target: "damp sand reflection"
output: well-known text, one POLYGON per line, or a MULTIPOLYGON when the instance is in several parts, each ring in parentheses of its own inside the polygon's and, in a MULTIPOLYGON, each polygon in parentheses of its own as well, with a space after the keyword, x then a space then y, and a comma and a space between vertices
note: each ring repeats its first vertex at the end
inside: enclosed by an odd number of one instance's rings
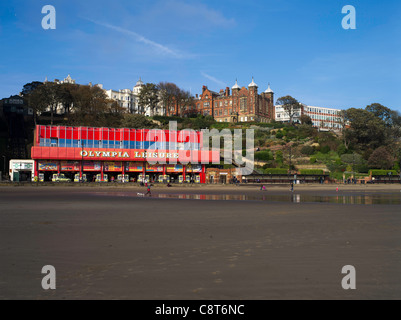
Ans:
POLYGON ((362 194, 322 195, 316 195, 292 193, 288 194, 257 194, 253 195, 245 194, 197 194, 175 193, 154 193, 150 196, 146 196, 145 193, 119 192, 101 192, 95 194, 102 195, 124 197, 163 199, 195 200, 214 201, 259 201, 274 202, 297 203, 324 203, 333 204, 356 205, 401 205, 401 194, 362 194))

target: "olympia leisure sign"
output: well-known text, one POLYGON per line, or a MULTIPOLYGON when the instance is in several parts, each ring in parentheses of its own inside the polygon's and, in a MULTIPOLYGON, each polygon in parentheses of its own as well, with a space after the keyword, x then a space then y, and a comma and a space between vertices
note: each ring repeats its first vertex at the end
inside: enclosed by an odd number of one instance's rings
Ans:
MULTIPOLYGON (((106 158, 131 158, 130 154, 128 152, 124 152, 98 151, 91 151, 84 150, 80 151, 80 156, 83 157, 93 157, 97 158, 101 157, 106 158)), ((164 158, 169 159, 171 158, 176 159, 180 158, 178 153, 148 152, 135 152, 134 157, 137 158, 164 158)))

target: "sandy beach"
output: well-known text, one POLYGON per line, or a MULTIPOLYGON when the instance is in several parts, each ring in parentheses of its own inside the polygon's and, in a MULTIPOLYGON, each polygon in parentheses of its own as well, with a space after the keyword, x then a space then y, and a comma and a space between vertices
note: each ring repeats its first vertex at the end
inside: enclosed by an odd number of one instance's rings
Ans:
MULTIPOLYGON (((0 299, 254 299, 401 299, 401 205, 346 205, 342 204, 220 200, 210 201, 157 198, 157 194, 232 194, 257 195, 261 193, 257 186, 189 186, 168 188, 155 186, 152 190, 153 197, 147 198, 137 195, 146 191, 143 187, 123 186, 69 186, 0 186, 0 249, 2 260, 0 267, 0 299), (54 265, 57 273, 57 290, 44 291, 41 286, 43 265, 54 265), (343 290, 341 268, 346 265, 352 265, 356 268, 357 290, 343 290)), ((401 185, 385 185, 349 186, 339 185, 340 194, 387 194, 400 198, 401 185)), ((295 185, 295 193, 310 195, 336 195, 336 185, 295 185)), ((289 193, 288 186, 268 186, 267 194, 285 195, 289 193)))

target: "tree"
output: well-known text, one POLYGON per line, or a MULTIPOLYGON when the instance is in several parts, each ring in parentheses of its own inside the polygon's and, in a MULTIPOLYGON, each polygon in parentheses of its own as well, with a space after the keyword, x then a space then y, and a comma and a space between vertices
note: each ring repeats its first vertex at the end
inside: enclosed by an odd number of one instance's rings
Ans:
POLYGON ((386 126, 391 127, 392 125, 393 111, 390 109, 378 103, 372 103, 374 104, 369 105, 364 109, 369 112, 370 112, 383 121, 386 125, 386 126))
POLYGON ((64 83, 62 84, 58 84, 58 87, 59 86, 57 91, 59 103, 63 106, 64 110, 64 113, 69 114, 72 108, 73 101, 74 97, 73 96, 73 91, 76 86, 77 88, 77 85, 69 83, 64 83))
POLYGON ((371 168, 376 169, 381 169, 388 170, 392 168, 394 164, 394 159, 391 154, 387 149, 387 148, 383 146, 381 147, 380 147, 375 150, 374 151, 369 158, 368 163, 371 168))
POLYGON ((37 88, 42 85, 43 85, 43 83, 38 81, 34 81, 29 83, 28 83, 24 85, 22 90, 21 93, 24 98, 25 98, 30 94, 37 88))
POLYGON ((310 125, 312 125, 313 124, 312 119, 308 116, 304 114, 302 114, 300 118, 301 124, 310 125))
POLYGON ((174 99, 178 94, 180 90, 178 86, 176 84, 168 82, 160 82, 157 86, 159 90, 159 96, 160 100, 163 104, 164 110, 164 115, 167 116, 167 112, 168 108, 170 108, 173 103, 174 99))
POLYGON ((73 106, 72 111, 69 117, 69 122, 71 125, 90 126, 99 126, 97 127, 108 126, 111 122, 107 119, 110 114, 110 100, 108 100, 103 90, 95 86, 94 87, 86 86, 76 86, 72 92, 73 100, 73 106))
POLYGON ((34 81, 35 82, 28 83, 23 86, 22 92, 21 92, 28 105, 33 111, 34 123, 37 124, 37 121, 38 115, 46 109, 46 105, 45 98, 43 95, 43 90, 40 89, 43 85, 43 83, 42 82, 34 81))
POLYGON ((293 120, 296 114, 296 113, 300 113, 301 104, 294 98, 290 96, 285 96, 283 97, 282 97, 277 100, 277 104, 282 106, 286 114, 289 116, 290 120, 290 124, 293 124, 293 120))
POLYGON ((352 108, 345 111, 345 119, 350 123, 350 127, 345 129, 343 132, 346 147, 352 146, 356 150, 364 151, 370 149, 374 150, 382 145, 386 145, 386 127, 384 121, 377 117, 372 113, 363 109, 352 108))
POLYGON ((159 101, 158 93, 158 89, 156 85, 152 83, 146 83, 142 89, 141 90, 138 96, 139 101, 139 105, 143 106, 144 107, 149 107, 150 111, 150 116, 153 116, 154 112, 155 107, 156 108, 157 104, 159 101))
POLYGON ((141 129, 148 128, 146 129, 155 128, 158 126, 155 123, 149 120, 144 115, 136 114, 125 114, 122 120, 121 119, 120 127, 127 128, 137 129, 141 129))
POLYGON ((42 96, 46 105, 50 110, 51 116, 51 125, 53 125, 54 117, 54 112, 57 111, 57 107, 60 102, 60 88, 58 84, 53 82, 45 82, 43 85, 38 88, 43 91, 42 92, 42 96))
POLYGON ((194 99, 192 95, 191 95, 189 91, 181 90, 178 101, 179 103, 177 106, 177 111, 179 108, 179 114, 182 118, 184 116, 184 112, 185 114, 187 110, 188 111, 191 106, 194 106, 194 99))

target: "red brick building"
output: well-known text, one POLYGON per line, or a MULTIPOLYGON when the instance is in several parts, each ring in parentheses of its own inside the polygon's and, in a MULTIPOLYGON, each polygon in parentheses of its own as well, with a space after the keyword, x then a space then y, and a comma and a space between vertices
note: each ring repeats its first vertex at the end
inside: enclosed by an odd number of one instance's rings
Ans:
POLYGON ((210 90, 207 86, 203 86, 201 94, 196 101, 196 105, 197 113, 213 116, 216 121, 221 122, 269 122, 275 118, 274 97, 274 93, 270 88, 270 84, 267 90, 259 94, 257 85, 252 77, 252 82, 246 87, 240 87, 237 82, 230 90, 227 86, 225 90, 221 89, 219 93, 210 90))

